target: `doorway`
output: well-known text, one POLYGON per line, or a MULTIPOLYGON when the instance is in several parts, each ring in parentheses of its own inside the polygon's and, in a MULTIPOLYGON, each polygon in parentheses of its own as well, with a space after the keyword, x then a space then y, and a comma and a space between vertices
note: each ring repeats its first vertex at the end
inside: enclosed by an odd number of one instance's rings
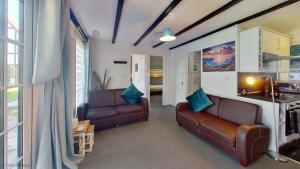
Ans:
POLYGON ((144 97, 148 98, 151 105, 152 106, 162 106, 163 88, 163 57, 161 56, 137 55, 132 55, 131 60, 131 78, 132 82, 139 90, 145 94, 144 97))
POLYGON ((163 60, 162 56, 150 56, 150 100, 153 106, 161 106, 162 104, 163 86, 163 60))

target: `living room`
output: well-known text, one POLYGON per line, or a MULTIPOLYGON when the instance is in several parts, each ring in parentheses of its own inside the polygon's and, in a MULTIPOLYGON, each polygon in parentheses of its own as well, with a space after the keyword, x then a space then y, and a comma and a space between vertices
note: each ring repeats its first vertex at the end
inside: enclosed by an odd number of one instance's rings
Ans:
POLYGON ((295 169, 300 167, 300 25, 300 0, 218 0, 214 1, 200 0, 97 0, 0 0, 0 169, 22 168, 43 169, 57 169, 62 168, 79 169, 187 169, 229 169, 250 168, 295 169))

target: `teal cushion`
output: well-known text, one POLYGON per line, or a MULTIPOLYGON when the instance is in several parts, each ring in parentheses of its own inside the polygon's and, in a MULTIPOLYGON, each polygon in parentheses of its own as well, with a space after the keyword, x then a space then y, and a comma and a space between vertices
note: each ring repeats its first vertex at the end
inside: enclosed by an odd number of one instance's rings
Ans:
POLYGON ((124 100, 129 104, 136 104, 140 102, 141 98, 142 95, 143 97, 144 93, 140 92, 132 83, 121 95, 124 100))
POLYGON ((213 103, 207 96, 201 88, 195 92, 191 95, 186 98, 188 102, 189 107, 191 108, 193 112, 199 112, 212 105, 213 105, 213 103))

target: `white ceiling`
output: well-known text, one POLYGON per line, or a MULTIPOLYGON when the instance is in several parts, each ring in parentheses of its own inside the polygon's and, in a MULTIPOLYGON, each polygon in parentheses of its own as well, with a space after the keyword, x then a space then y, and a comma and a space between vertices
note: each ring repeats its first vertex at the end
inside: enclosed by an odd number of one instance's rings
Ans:
POLYGON ((300 28, 300 21, 299 23, 300 15, 300 4, 299 2, 284 8, 278 10, 266 15, 250 21, 241 24, 241 27, 245 29, 257 26, 262 26, 281 33, 288 34, 295 30, 299 30, 300 28))
MULTIPOLYGON (((123 42, 133 44, 145 31, 171 2, 173 0, 125 0, 123 10, 116 42, 123 42)), ((100 35, 100 39, 111 41, 113 33, 114 23, 116 12, 117 0, 71 0, 72 9, 82 25, 89 35, 92 35, 92 31, 95 30, 99 31, 100 35)), ((173 10, 140 44, 152 46, 160 42, 157 32, 161 32, 166 27, 172 28, 175 33, 189 25, 225 4, 231 0, 183 0, 173 10)), ((175 41, 166 43, 160 46, 163 48, 169 48, 221 27, 228 24, 256 13, 283 2, 287 0, 245 0, 211 19, 187 32, 179 36, 175 41)), ((288 32, 298 28, 300 28, 300 23, 296 22, 300 16, 300 2, 294 4, 270 14, 264 16, 242 25, 246 27, 261 25, 276 29, 278 31, 288 32)))

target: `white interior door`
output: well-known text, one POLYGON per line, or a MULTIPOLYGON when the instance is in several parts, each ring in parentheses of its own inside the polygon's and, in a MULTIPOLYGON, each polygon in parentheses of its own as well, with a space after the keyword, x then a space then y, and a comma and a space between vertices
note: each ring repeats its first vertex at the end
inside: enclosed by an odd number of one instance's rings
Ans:
POLYGON ((178 72, 176 74, 176 104, 180 102, 187 100, 185 99, 187 95, 187 84, 188 70, 187 65, 188 67, 188 57, 181 56, 177 56, 176 59, 176 70, 174 71, 178 72))
POLYGON ((149 98, 150 94, 149 96, 148 74, 148 64, 147 59, 148 61, 148 56, 142 55, 133 55, 132 58, 132 82, 139 90, 145 94, 144 97, 145 97, 149 98))

